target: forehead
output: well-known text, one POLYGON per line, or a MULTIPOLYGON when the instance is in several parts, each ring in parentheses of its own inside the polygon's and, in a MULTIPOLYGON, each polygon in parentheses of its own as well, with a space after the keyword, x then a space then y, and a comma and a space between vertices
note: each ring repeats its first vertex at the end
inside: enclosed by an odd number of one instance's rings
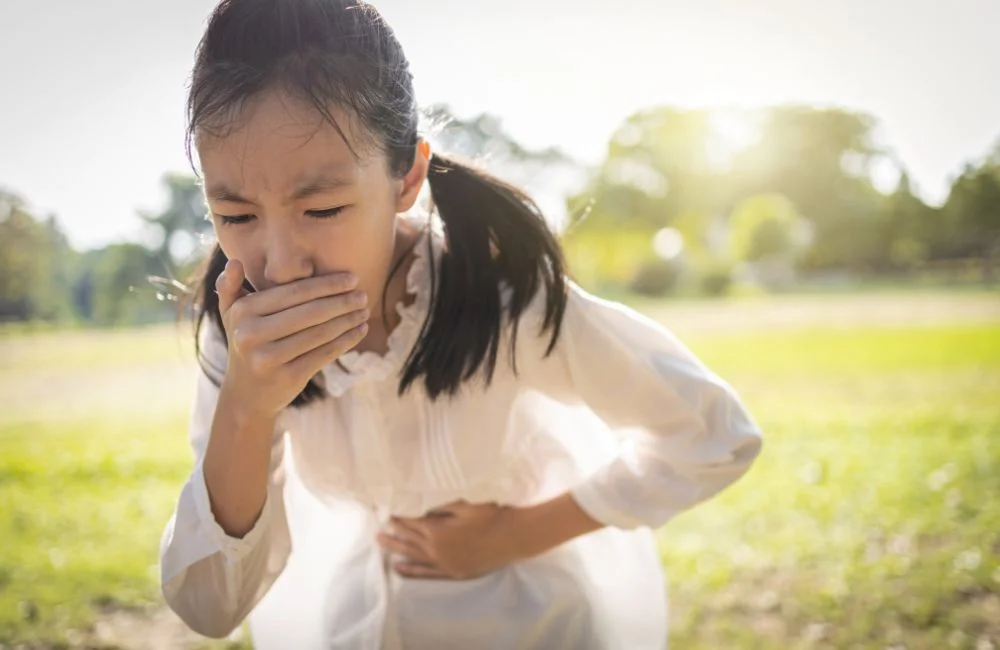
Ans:
POLYGON ((373 148, 361 137, 355 121, 347 112, 334 108, 330 112, 340 130, 330 123, 313 105, 285 94, 272 92, 249 104, 221 129, 200 129, 195 135, 195 143, 206 181, 220 182, 232 187, 250 187, 265 191, 281 191, 322 170, 334 172, 341 177, 357 177, 363 174, 372 161, 373 148))

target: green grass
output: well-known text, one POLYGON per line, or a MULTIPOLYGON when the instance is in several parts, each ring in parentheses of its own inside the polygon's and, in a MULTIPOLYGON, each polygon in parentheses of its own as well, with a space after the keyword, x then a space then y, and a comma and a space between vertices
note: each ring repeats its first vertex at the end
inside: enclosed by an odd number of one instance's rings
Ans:
POLYGON ((0 329, 0 373, 29 370, 34 373, 46 369, 55 369, 62 372, 77 369, 109 368, 175 360, 193 356, 193 327, 189 322, 132 329, 98 329, 21 331, 9 326, 7 330, 0 329))
MULTIPOLYGON (((672 647, 688 649, 753 648, 886 648, 931 649, 1000 647, 1000 335, 1000 322, 870 326, 860 317, 853 326, 806 323, 801 327, 702 330, 678 323, 685 340, 711 367, 737 387, 766 432, 765 452, 748 476, 719 498, 678 517, 659 533, 670 584, 672 647)), ((40 647, 85 646, 95 623, 110 611, 145 612, 159 605, 155 563, 160 533, 191 463, 185 434, 188 385, 149 384, 161 393, 153 408, 135 408, 136 396, 121 396, 121 410, 110 399, 85 399, 99 385, 76 386, 81 408, 59 419, 48 410, 52 397, 22 398, 0 413, 0 644, 33 643, 40 647)), ((114 333, 38 334, 30 351, 17 336, 0 339, 0 388, 63 377, 158 377, 150 368, 189 366, 188 339, 169 329, 114 333)), ((668 305, 655 314, 671 321, 668 305)))
POLYGON ((910 649, 969 648, 1000 642, 1000 439, 1000 326, 952 326, 908 329, 819 330, 696 338, 689 341, 700 356, 738 387, 767 434, 764 454, 745 480, 713 502, 679 517, 661 532, 662 552, 670 577, 675 608, 672 629, 675 645, 684 648, 884 648, 893 644, 910 649))
POLYGON ((0 649, 15 642, 33 647, 118 647, 95 642, 94 623, 111 612, 127 612, 140 620, 161 607, 157 566, 159 538, 192 462, 186 434, 190 382, 176 379, 195 376, 187 327, 168 326, 145 329, 16 334, 0 338, 0 492, 0 649))
POLYGON ((190 469, 182 447, 185 419, 178 417, 158 424, 109 420, 91 420, 53 427, 40 422, 0 429, 0 530, 7 541, 0 562, 0 641, 27 640, 66 641, 65 632, 90 624, 97 609, 112 607, 138 608, 157 602, 156 575, 157 531, 162 529, 177 494, 178 479, 190 469))

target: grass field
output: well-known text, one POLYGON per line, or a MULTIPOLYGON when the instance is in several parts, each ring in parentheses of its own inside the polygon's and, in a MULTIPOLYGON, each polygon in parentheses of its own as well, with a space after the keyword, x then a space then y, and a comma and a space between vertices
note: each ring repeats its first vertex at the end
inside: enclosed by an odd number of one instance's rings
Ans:
MULTIPOLYGON (((916 294, 780 298, 726 303, 642 304, 643 310, 668 323, 710 365, 737 387, 766 431, 765 453, 747 478, 718 499, 678 518, 660 532, 670 584, 673 649, 777 648, 1000 649, 1000 294, 916 294)), ((192 374, 187 331, 161 328, 131 331, 12 334, 0 338, 0 647, 198 648, 159 605, 156 577, 158 537, 191 462, 184 431, 192 374)))

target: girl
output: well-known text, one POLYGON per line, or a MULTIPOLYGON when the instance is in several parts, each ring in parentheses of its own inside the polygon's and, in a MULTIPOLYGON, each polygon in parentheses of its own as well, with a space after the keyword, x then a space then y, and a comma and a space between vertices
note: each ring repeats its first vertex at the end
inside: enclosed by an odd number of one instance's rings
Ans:
POLYGON ((196 149, 218 241, 199 292, 199 378, 190 434, 197 461, 164 534, 161 551, 162 585, 167 602, 197 633, 225 637, 247 617, 258 649, 664 649, 667 637, 664 583, 651 529, 720 491, 744 474, 760 450, 760 433, 733 391, 663 328, 622 307, 596 299, 567 280, 559 246, 529 197, 497 179, 433 152, 419 134, 417 105, 404 52, 376 10, 355 0, 225 0, 215 9, 197 53, 189 97, 189 145, 196 149), (441 228, 407 217, 426 182, 441 228))

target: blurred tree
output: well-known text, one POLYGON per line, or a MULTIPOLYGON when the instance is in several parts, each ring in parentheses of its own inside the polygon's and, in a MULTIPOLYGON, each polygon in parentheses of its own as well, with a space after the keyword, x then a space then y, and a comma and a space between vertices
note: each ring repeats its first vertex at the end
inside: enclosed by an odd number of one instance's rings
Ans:
POLYGON ((871 264, 878 270, 912 270, 928 260, 946 239, 946 233, 940 212, 926 204, 914 194, 908 173, 902 171, 896 190, 886 197, 881 211, 879 227, 871 232, 870 237, 878 242, 878 249, 871 264))
POLYGON ((802 218, 790 200, 778 193, 752 196, 740 202, 730 216, 728 226, 729 237, 728 242, 729 258, 740 266, 743 278, 757 285, 775 289, 787 286, 796 279, 795 266, 798 259, 811 243, 812 230, 810 225, 802 218))
POLYGON ((149 277, 158 273, 163 265, 157 254, 136 243, 121 243, 90 251, 85 254, 74 290, 75 301, 87 319, 96 324, 107 325, 145 323, 168 318, 171 313, 169 296, 160 292, 149 282, 149 277))
POLYGON ((978 165, 968 165, 963 172, 953 183, 943 210, 947 222, 950 253, 955 256, 973 257, 982 261, 982 279, 987 282, 994 280, 997 261, 1000 256, 1000 144, 994 152, 978 165))
POLYGON ((724 210, 728 202, 720 169, 711 156, 711 116, 707 111, 658 108, 634 114, 613 134, 605 159, 589 183, 580 194, 569 199, 571 205, 591 204, 585 229, 611 230, 623 226, 656 230, 670 224, 679 214, 695 212, 707 217, 724 210))
POLYGON ((667 260, 655 258, 647 261, 639 267, 628 286, 629 290, 640 295, 655 297, 661 297, 670 293, 676 289, 681 282, 683 269, 678 260, 667 260))
POLYGON ((200 235, 213 229, 211 221, 206 218, 207 210, 202 190, 198 180, 194 176, 176 173, 168 173, 163 176, 162 184, 167 193, 167 207, 158 214, 139 213, 141 218, 158 230, 161 238, 156 254, 162 263, 159 272, 162 275, 165 265, 168 275, 175 275, 179 267, 185 265, 187 258, 199 248, 200 235))
POLYGON ((730 217, 729 227, 731 256, 733 260, 743 262, 756 262, 767 259, 785 258, 790 259, 808 243, 806 227, 795 207, 785 196, 773 194, 748 197, 738 204, 730 217))
MULTIPOLYGON (((731 241, 745 247, 741 255, 764 255, 767 247, 788 247, 791 232, 786 221, 750 218, 768 207, 763 203, 741 204, 752 197, 777 196, 810 227, 793 229, 811 233, 807 249, 797 256, 799 265, 807 269, 879 270, 897 265, 913 264, 926 254, 938 223, 933 212, 914 195, 905 176, 897 193, 888 199, 875 188, 872 180, 876 163, 891 162, 894 156, 876 143, 877 121, 868 115, 842 109, 790 106, 726 115, 709 111, 656 108, 630 116, 612 137, 606 157, 583 192, 569 199, 569 206, 589 205, 589 215, 572 226, 566 242, 575 248, 603 233, 605 246, 617 246, 616 240, 627 232, 632 240, 639 231, 649 236, 666 225, 684 233, 686 257, 707 268, 729 256, 731 241), (737 142, 726 133, 720 116, 753 127, 737 142)), ((648 246, 641 244, 630 252, 637 266, 649 257, 648 246)), ((594 256, 594 250, 577 256, 594 256)))
POLYGON ((54 216, 42 221, 32 216, 21 196, 0 189, 0 320, 54 320, 67 317, 72 312, 69 296, 70 275, 73 262, 73 254, 54 216))
POLYGON ((813 227, 814 239, 802 262, 809 268, 855 267, 862 263, 859 247, 861 241, 875 221, 880 196, 871 184, 871 169, 875 160, 887 153, 875 144, 876 120, 868 115, 835 108, 825 109, 795 106, 768 109, 761 120, 759 139, 736 156, 734 162, 735 183, 740 194, 778 193, 788 198, 813 227))
POLYGON ((603 284, 631 284, 646 287, 652 268, 654 277, 666 277, 654 254, 651 238, 662 228, 673 225, 684 234, 688 251, 695 255, 702 246, 711 246, 714 220, 727 211, 730 199, 724 180, 726 169, 713 159, 711 117, 710 112, 661 107, 635 113, 613 134, 604 160, 581 191, 566 200, 571 219, 564 241, 573 269, 584 283, 596 287, 603 284))
POLYGON ((40 224, 26 211, 21 197, 5 192, 0 195, 0 318, 7 319, 26 320, 36 316, 38 309, 36 296, 41 286, 44 268, 39 252, 44 250, 44 233, 40 224))

